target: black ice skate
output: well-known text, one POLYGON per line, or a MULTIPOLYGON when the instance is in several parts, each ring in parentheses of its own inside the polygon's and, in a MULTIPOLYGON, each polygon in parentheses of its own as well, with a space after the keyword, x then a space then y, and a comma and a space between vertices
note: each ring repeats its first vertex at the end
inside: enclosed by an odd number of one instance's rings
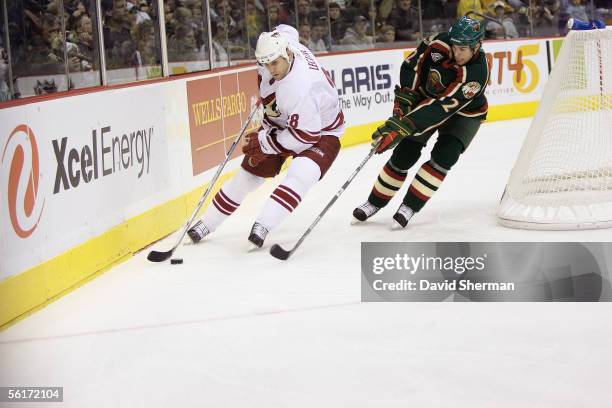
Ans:
POLYGON ((353 214, 354 219, 357 221, 363 222, 378 212, 380 208, 375 206, 368 201, 365 202, 365 203, 354 209, 353 214))
POLYGON ((248 239, 255 247, 260 248, 262 247, 269 230, 264 227, 264 226, 257 222, 255 222, 252 228, 248 239))
POLYGON ((409 207, 404 204, 402 204, 394 215, 393 218, 402 228, 405 228, 411 218, 414 214, 414 211, 409 207))
POLYGON ((188 230, 188 234, 193 243, 197 243, 210 233, 209 229, 204 225, 202 221, 198 221, 193 227, 188 230))

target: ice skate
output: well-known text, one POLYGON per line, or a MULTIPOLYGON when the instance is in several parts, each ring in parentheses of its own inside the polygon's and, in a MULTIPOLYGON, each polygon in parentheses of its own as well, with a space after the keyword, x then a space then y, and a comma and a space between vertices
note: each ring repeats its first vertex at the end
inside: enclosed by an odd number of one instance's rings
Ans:
POLYGON ((198 221, 193 227, 188 230, 188 234, 191 240, 194 244, 199 242, 200 241, 206 236, 210 234, 210 230, 204 225, 202 221, 198 221))
POLYGON ((354 209, 353 214, 353 219, 352 224, 356 224, 356 223, 365 221, 378 212, 380 208, 375 206, 368 201, 354 209))
POLYGON ((251 249, 256 249, 262 247, 269 230, 264 227, 264 226, 257 222, 255 222, 251 230, 251 232, 248 238, 250 242, 254 247, 251 249))
POLYGON ((396 226, 403 228, 405 228, 409 221, 412 217, 414 215, 414 211, 409 207, 404 204, 402 204, 392 218, 396 221, 396 226))

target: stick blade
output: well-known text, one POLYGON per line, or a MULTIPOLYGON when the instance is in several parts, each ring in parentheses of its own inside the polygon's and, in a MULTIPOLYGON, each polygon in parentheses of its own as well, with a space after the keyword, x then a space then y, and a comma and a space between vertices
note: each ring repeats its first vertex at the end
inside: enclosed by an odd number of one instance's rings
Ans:
POLYGON ((270 254, 274 257, 280 260, 287 260, 290 256, 292 252, 293 251, 287 251, 285 250, 277 244, 275 244, 271 247, 270 252, 270 254))
POLYGON ((148 254, 147 259, 152 262, 161 262, 165 261, 171 257, 173 252, 172 250, 163 252, 157 251, 152 251, 148 254))

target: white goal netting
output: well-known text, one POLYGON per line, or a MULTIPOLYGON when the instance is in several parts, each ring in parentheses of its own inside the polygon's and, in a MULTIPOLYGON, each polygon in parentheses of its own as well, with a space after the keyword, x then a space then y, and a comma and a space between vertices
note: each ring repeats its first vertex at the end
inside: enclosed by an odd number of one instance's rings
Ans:
POLYGON ((546 85, 541 102, 507 184, 505 192, 497 212, 498 221, 504 226, 532 229, 552 229, 567 230, 612 227, 612 29, 583 31, 571 31, 565 39, 550 77, 546 85))

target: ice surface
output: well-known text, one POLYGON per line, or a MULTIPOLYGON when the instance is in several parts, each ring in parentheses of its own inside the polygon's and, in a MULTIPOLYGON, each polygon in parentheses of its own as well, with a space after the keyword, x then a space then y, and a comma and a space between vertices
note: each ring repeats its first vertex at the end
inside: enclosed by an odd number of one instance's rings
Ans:
MULTIPOLYGON (((612 406, 609 380, 612 369, 612 308, 610 304, 460 303, 360 303, 360 242, 365 241, 610 241, 611 231, 538 232, 508 229, 497 225, 493 215, 530 120, 487 123, 436 194, 405 230, 391 231, 391 217, 399 203, 399 197, 364 225, 350 226, 352 208, 365 200, 387 155, 374 157, 295 254, 286 262, 273 259, 266 250, 275 242, 289 249, 368 152, 367 144, 343 150, 325 179, 312 189, 296 212, 277 230, 270 233, 263 250, 251 252, 246 239, 255 216, 280 179, 265 183, 219 230, 198 245, 183 244, 174 255, 184 258, 184 265, 153 264, 146 261, 146 250, 0 333, 0 385, 64 386, 64 407, 519 407, 561 407, 612 406)), ((153 246, 164 251, 174 244, 174 235, 153 246)), ((430 158, 427 150, 419 163, 430 158)))

